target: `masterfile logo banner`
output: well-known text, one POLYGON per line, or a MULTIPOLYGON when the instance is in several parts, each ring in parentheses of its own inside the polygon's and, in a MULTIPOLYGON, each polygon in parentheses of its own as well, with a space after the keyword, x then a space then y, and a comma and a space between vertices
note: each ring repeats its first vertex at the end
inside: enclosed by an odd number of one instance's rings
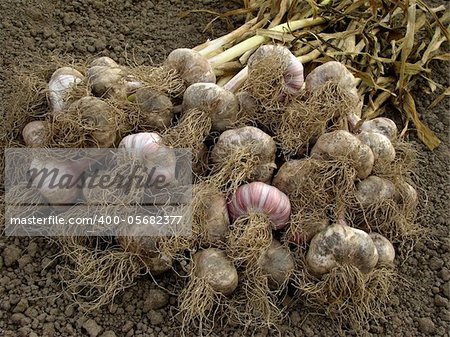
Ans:
POLYGON ((190 150, 180 149, 173 149, 162 145, 145 149, 64 149, 33 149, 11 148, 5 150, 5 215, 6 225, 5 234, 11 236, 96 236, 100 235, 131 236, 189 235, 191 230, 192 172, 192 156, 190 150))

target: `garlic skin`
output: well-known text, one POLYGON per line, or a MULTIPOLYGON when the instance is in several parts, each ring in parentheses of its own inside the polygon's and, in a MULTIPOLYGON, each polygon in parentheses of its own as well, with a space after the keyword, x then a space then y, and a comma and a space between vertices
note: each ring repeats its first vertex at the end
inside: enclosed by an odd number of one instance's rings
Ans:
POLYGON ((366 273, 370 272, 378 264, 378 253, 375 245, 373 241, 367 233, 361 230, 350 227, 344 224, 335 224, 320 232, 312 239, 307 253, 306 260, 308 268, 312 273, 319 276, 327 273, 340 264, 348 264, 357 267, 361 272, 366 273))
POLYGON ((288 48, 278 45, 262 45, 251 56, 248 61, 249 72, 258 67, 258 63, 262 60, 268 58, 276 58, 281 64, 283 70, 283 74, 285 95, 290 96, 296 95, 301 89, 304 83, 304 69, 302 63, 292 54, 288 48))
POLYGON ((356 186, 356 198, 359 203, 363 206, 367 206, 374 205, 384 200, 392 199, 396 192, 394 184, 390 181, 386 179, 375 176, 370 176, 363 180, 358 182, 356 186))
POLYGON ((212 68, 208 60, 199 53, 191 49, 185 48, 179 48, 171 52, 164 63, 164 66, 169 69, 174 69, 185 82, 186 87, 188 87, 195 83, 216 83, 216 77, 212 68))
POLYGON ((67 100, 67 96, 72 88, 83 81, 84 81, 84 76, 79 72, 75 69, 70 67, 63 67, 56 70, 52 75, 48 84, 49 96, 50 103, 52 108, 52 113, 55 114, 60 112, 66 109, 70 103, 67 100))
POLYGON ((128 150, 127 152, 144 164, 147 169, 155 169, 154 174, 154 178, 160 176, 164 177, 166 183, 171 182, 175 180, 176 158, 174 150, 161 144, 161 137, 156 133, 148 133, 144 132, 126 136, 121 141, 118 148, 123 148, 128 150))
POLYGON ((364 144, 354 135, 344 130, 337 130, 321 135, 318 139, 311 151, 311 156, 314 158, 326 160, 330 159, 349 160, 357 171, 358 177, 363 179, 369 176, 372 170, 374 162, 374 155, 371 150, 370 147, 364 144))
POLYGON ((224 89, 213 83, 197 83, 188 87, 184 93, 182 108, 185 113, 191 109, 193 109, 208 112, 212 122, 212 129, 218 131, 224 131, 233 127, 238 119, 239 105, 238 100, 233 93, 224 89))
POLYGON ((378 259, 378 265, 389 265, 393 264, 395 257, 395 250, 392 244, 387 238, 380 234, 376 233, 369 233, 370 238, 371 238, 375 245, 378 253, 379 258, 378 259))
POLYGON ((254 182, 243 185, 238 188, 232 197, 228 205, 229 216, 234 220, 244 215, 251 213, 259 213, 266 214, 272 222, 273 229, 277 230, 285 227, 289 219, 291 211, 291 207, 289 199, 286 195, 275 187, 261 182, 254 182))
POLYGON ((272 137, 256 127, 247 126, 237 129, 227 130, 221 134, 216 144, 211 151, 211 160, 213 164, 222 162, 228 158, 241 151, 248 152, 258 157, 259 162, 253 166, 248 181, 259 181, 269 183, 272 178, 273 172, 276 167, 275 163, 276 145, 272 137))
POLYGON ((87 79, 92 92, 95 96, 107 98, 115 96, 125 98, 126 94, 124 83, 125 73, 122 68, 118 67, 100 66, 92 66, 87 70, 86 75, 87 79))
POLYGON ((25 125, 24 129, 22 130, 22 134, 25 144, 29 147, 45 147, 48 143, 48 139, 50 131, 50 124, 45 121, 32 121, 25 125))
POLYGON ((388 137, 380 133, 368 132, 364 131, 357 135, 361 142, 369 146, 374 156, 374 165, 385 165, 390 163, 394 161, 396 154, 395 149, 388 137))

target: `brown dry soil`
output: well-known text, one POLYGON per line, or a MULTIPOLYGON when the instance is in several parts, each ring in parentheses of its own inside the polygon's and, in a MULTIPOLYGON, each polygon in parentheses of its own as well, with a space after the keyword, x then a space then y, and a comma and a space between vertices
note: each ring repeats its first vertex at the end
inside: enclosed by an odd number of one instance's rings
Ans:
MULTIPOLYGON (((192 47, 210 37, 222 34, 229 27, 223 22, 216 22, 213 32, 202 33, 205 24, 214 17, 207 14, 194 14, 182 19, 176 17, 180 11, 202 8, 225 11, 225 5, 219 0, 188 1, 102 0, 56 1, 20 0, 0 0, 0 98, 3 102, 9 90, 13 66, 32 63, 55 53, 63 53, 80 60, 97 55, 107 55, 122 63, 131 58, 137 63, 160 62, 172 50, 178 47, 192 47)), ((166 294, 148 277, 139 279, 137 284, 116 298, 112 306, 88 315, 81 314, 61 292, 59 265, 62 261, 54 258, 58 248, 43 238, 14 238, 0 237, 0 336, 160 336, 180 336, 179 322, 172 318, 177 298, 166 294)), ((424 120, 437 134, 443 142, 437 150, 430 152, 410 135, 420 150, 422 158, 418 175, 426 201, 421 210, 421 223, 432 231, 432 239, 427 239, 416 246, 406 261, 397 266, 402 279, 393 293, 383 319, 372 323, 366 334, 370 336, 449 336, 450 316, 449 304, 450 294, 450 250, 449 225, 450 219, 448 199, 450 190, 448 165, 449 155, 449 129, 448 100, 432 110, 426 109, 433 97, 425 97, 420 84, 416 90, 418 109, 424 120)), ((308 315, 300 308, 292 308, 287 321, 280 331, 284 336, 336 336, 336 330, 332 322, 322 317, 308 315)), ((445 87, 449 86, 449 69, 437 62, 433 67, 432 77, 445 87)), ((213 336, 241 336, 238 328, 217 329, 213 336)), ((161 286, 167 286, 175 276, 167 275, 158 280, 161 286)), ((277 335, 269 330, 255 331, 258 336, 277 335)), ((238 2, 229 2, 229 7, 238 6, 238 2)), ((350 331, 347 335, 356 335, 350 331)))

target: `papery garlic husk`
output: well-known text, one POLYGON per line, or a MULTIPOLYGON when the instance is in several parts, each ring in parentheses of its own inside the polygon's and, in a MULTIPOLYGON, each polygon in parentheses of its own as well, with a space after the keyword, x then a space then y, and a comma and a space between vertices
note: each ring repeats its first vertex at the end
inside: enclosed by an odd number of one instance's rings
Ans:
POLYGON ((378 259, 378 253, 375 245, 369 235, 365 232, 361 230, 353 228, 343 224, 334 224, 316 235, 311 241, 306 258, 307 267, 314 275, 322 275, 327 273, 339 265, 347 264, 357 267, 361 272, 366 273, 370 272, 377 265, 378 259))
POLYGON ((387 238, 380 234, 372 232, 369 235, 373 241, 376 247, 379 256, 378 261, 378 266, 392 266, 395 258, 395 250, 391 242, 387 238))
POLYGON ((45 147, 49 144, 50 134, 50 124, 45 121, 32 121, 25 125, 24 129, 22 130, 22 134, 25 144, 29 147, 45 147))
POLYGON ((220 87, 213 83, 196 83, 187 88, 183 96, 183 112, 186 113, 193 109, 205 112, 207 117, 204 118, 211 118, 211 125, 213 130, 221 132, 234 127, 238 119, 239 106, 239 102, 234 94, 220 87))
POLYGON ((69 106, 72 101, 71 91, 78 85, 82 83, 85 79, 83 75, 75 69, 70 67, 63 67, 56 70, 52 75, 48 84, 49 96, 50 103, 52 108, 52 113, 56 114, 64 110, 69 106))
POLYGON ((305 89, 310 92, 315 92, 328 83, 333 83, 348 93, 349 95, 347 99, 353 103, 352 110, 347 113, 353 112, 357 116, 361 116, 362 103, 363 103, 358 93, 356 85, 357 83, 355 78, 351 72, 342 64, 336 61, 329 61, 317 67, 306 76, 305 81, 305 89))
POLYGON ((126 136, 121 141, 118 148, 124 148, 131 157, 130 160, 136 160, 142 163, 149 172, 152 172, 153 176, 149 183, 152 183, 163 178, 165 183, 172 183, 176 178, 176 166, 177 158, 174 150, 162 144, 160 136, 156 133, 148 133, 144 132, 126 136))
POLYGON ((321 135, 317 141, 311 151, 311 157, 326 160, 337 160, 344 163, 348 163, 356 169, 359 178, 363 179, 369 176, 372 171, 374 160, 374 156, 369 146, 365 145, 354 135, 344 130, 337 130, 321 135))
POLYGON ((170 53, 164 63, 164 67, 175 70, 185 83, 185 86, 188 87, 195 83, 216 83, 216 77, 212 68, 207 59, 197 52, 191 49, 183 48, 179 48, 170 53))
POLYGON ((170 127, 174 112, 173 105, 169 97, 161 93, 148 88, 139 88, 133 95, 128 98, 130 100, 134 103, 131 110, 129 118, 133 119, 131 123, 133 125, 138 129, 142 130, 163 131, 170 127))
POLYGON ((276 167, 275 162, 276 145, 272 138, 267 134, 255 127, 249 126, 226 131, 221 134, 217 142, 211 151, 212 173, 210 179, 219 186, 222 190, 234 191, 239 184, 243 182, 259 181, 269 183, 272 178, 273 172, 276 167))

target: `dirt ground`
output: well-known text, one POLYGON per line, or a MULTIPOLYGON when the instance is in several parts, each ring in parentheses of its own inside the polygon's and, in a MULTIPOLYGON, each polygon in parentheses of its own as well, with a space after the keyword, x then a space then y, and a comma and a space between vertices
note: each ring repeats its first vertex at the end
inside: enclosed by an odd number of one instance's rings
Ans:
MULTIPOLYGON (((46 0, 1 0, 0 5, 0 98, 2 102, 8 93, 13 67, 56 53, 65 54, 81 59, 98 55, 107 55, 122 63, 131 58, 137 63, 160 62, 172 50, 178 47, 192 47, 210 37, 223 33, 227 28, 226 22, 219 22, 213 25, 214 31, 203 33, 203 28, 214 16, 196 13, 182 19, 176 15, 181 11, 203 8, 225 11, 224 2, 217 0, 188 1, 104 0, 54 1, 46 0)), ((58 248, 42 238, 12 238, 0 237, 0 336, 86 336, 95 337, 132 336, 180 336, 179 322, 173 318, 177 298, 157 287, 151 279, 145 277, 138 280, 137 284, 116 298, 112 306, 87 315, 80 312, 61 291, 59 260, 54 258, 58 248)), ((421 224, 431 230, 432 236, 415 247, 408 259, 397 266, 402 279, 393 293, 383 319, 372 323, 366 336, 449 336, 450 318, 449 302, 450 296, 450 276, 449 197, 450 185, 448 163, 450 153, 448 132, 449 128, 449 100, 445 101, 432 110, 427 109, 433 97, 425 96, 420 84, 415 91, 419 111, 423 119, 436 133, 443 142, 435 152, 427 151, 411 132, 411 140, 417 144, 421 154, 421 161, 417 176, 426 200, 420 212, 421 224)), ((322 317, 307 315, 302 308, 291 308, 288 321, 279 329, 283 336, 336 336, 336 329, 332 322, 322 317)), ((450 68, 437 61, 433 66, 432 77, 447 88, 450 84, 450 68)), ((241 336, 239 329, 232 327, 214 332, 216 336, 241 336)), ((161 286, 166 287, 175 275, 167 275, 157 280, 161 286)), ((255 331, 256 336, 277 335, 271 331, 255 331)), ((227 6, 231 9, 239 3, 230 1, 227 6)), ((347 335, 356 335, 350 331, 347 335)))

